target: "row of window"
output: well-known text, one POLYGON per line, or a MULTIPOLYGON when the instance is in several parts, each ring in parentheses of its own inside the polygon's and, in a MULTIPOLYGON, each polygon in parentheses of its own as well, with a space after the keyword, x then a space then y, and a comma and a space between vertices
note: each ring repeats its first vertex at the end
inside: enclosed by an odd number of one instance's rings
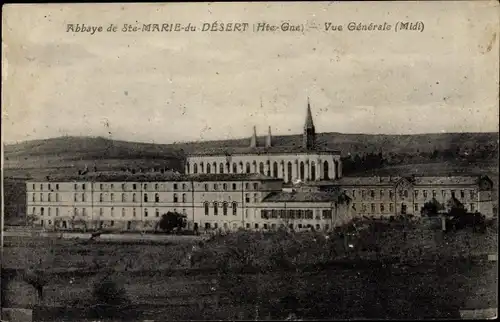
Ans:
MULTIPOLYGON (((87 217, 87 208, 73 208, 73 216, 78 216, 87 217)), ((154 214, 155 217, 160 217, 160 210, 156 207, 154 214)), ((40 211, 40 216, 45 216, 45 208, 41 206, 40 211)), ((122 217, 126 217, 126 209, 121 207, 121 213, 122 217)), ((52 213, 52 208, 48 207, 47 210, 47 216, 51 217, 52 213)), ((149 210, 146 208, 144 208, 144 217, 149 217, 149 210)), ((103 217, 104 213, 104 209, 99 207, 99 216, 103 217)), ((115 214, 115 208, 111 207, 110 210, 110 215, 113 217, 115 214)), ((54 208, 56 217, 60 215, 59 208, 54 208)), ((137 209, 133 207, 133 217, 137 217, 137 209)), ((33 214, 36 214, 36 207, 33 207, 32 210, 33 214)), ((186 209, 183 209, 181 213, 186 214, 186 209)), ((174 209, 174 212, 177 212, 177 209, 174 209)))
MULTIPOLYGON (((273 162, 272 167, 270 161, 266 161, 266 166, 263 161, 258 164, 255 160, 253 163, 253 171, 252 171, 250 162, 246 162, 245 165, 241 162, 239 163, 240 167, 239 171, 236 163, 232 163, 232 167, 228 161, 224 166, 224 163, 220 163, 217 167, 217 162, 210 163, 206 163, 206 169, 204 164, 202 161, 199 165, 194 163, 192 171, 189 162, 186 166, 186 172, 197 174, 198 172, 207 174, 214 173, 221 173, 219 174, 228 173, 257 173, 278 178, 283 178, 288 177, 288 181, 292 181, 293 169, 293 165, 291 161, 287 162, 286 165, 282 161, 281 172, 281 176, 279 174, 279 166, 277 161, 273 162), (287 171, 285 174, 285 168, 287 171)), ((313 161, 310 162, 310 168, 308 168, 307 163, 302 161, 297 164, 298 177, 302 180, 306 179, 316 180, 316 163, 313 161)), ((329 165, 328 161, 323 161, 323 169, 322 178, 329 179, 329 165)), ((340 162, 334 160, 335 174, 339 173, 340 166, 340 162)))
MULTIPOLYGON (((458 198, 458 193, 461 199, 465 199, 466 194, 466 190, 458 190, 460 191, 453 190, 449 190, 449 196, 454 198, 458 198)), ((375 190, 361 190, 361 198, 364 199, 367 195, 373 199, 377 196, 375 190)), ((409 194, 408 190, 400 190, 398 196, 408 198, 409 194)), ((475 190, 470 190, 469 195, 470 199, 474 200, 476 198, 476 194, 475 190)), ((448 195, 448 190, 441 190, 441 196, 445 199, 448 195)), ((378 195, 382 200, 385 196, 385 190, 380 190, 378 195)), ((429 194, 429 191, 425 190, 422 190, 423 198, 428 198, 429 194)), ((438 194, 437 190, 432 190, 431 192, 433 198, 436 198, 438 194)), ((414 192, 415 198, 419 198, 420 194, 420 190, 415 190, 414 192)), ((388 195, 391 200, 394 196, 392 190, 388 190, 388 195)), ((355 199, 357 195, 357 191, 352 189, 352 197, 355 199)))
MULTIPOLYGON (((377 204, 371 203, 373 204, 366 204, 362 203, 359 210, 361 213, 365 213, 369 212, 368 210, 368 206, 370 206, 370 212, 372 213, 376 213, 378 212, 383 213, 387 211, 387 210, 392 213, 394 210, 394 206, 391 202, 388 206, 387 208, 385 204, 378 204, 377 208, 377 204)), ((414 203, 414 211, 420 211, 423 206, 423 204, 414 203)), ((469 208, 471 212, 475 212, 475 205, 474 203, 470 203, 469 208)), ((353 202, 352 206, 354 210, 358 210, 357 205, 353 202)), ((406 209, 406 205, 402 205, 402 208, 406 209)))
MULTIPOLYGON (((216 201, 212 202, 212 207, 210 207, 210 203, 205 201, 204 206, 204 211, 206 216, 210 216, 210 208, 214 209, 213 210, 213 215, 216 216, 219 214, 219 206, 220 202, 216 201)), ((228 203, 223 201, 222 206, 222 215, 227 216, 228 214, 228 203)), ((236 202, 232 202, 231 205, 232 211, 232 215, 235 216, 237 215, 237 206, 238 206, 236 202)))
MULTIPOLYGON (((261 210, 261 218, 264 219, 314 219, 314 215, 313 210, 289 209, 273 209, 269 210, 261 210)), ((322 216, 321 218, 317 212, 316 220, 322 219, 332 219, 332 209, 327 209, 322 211, 322 216)))
MULTIPOLYGON (((317 230, 321 230, 322 226, 319 224, 314 225, 308 224, 300 224, 293 225, 295 224, 290 224, 287 226, 291 229, 310 229, 314 227, 317 230)), ((258 223, 254 223, 253 226, 254 229, 260 229, 260 227, 265 230, 269 229, 274 230, 278 229, 278 226, 276 223, 267 224, 269 223, 263 223, 262 226, 258 223)), ((205 229, 218 229, 219 227, 218 223, 205 223, 205 229)), ((247 229, 252 229, 252 224, 246 222, 245 227, 247 229)), ((330 226, 329 224, 326 224, 322 227, 325 231, 329 230, 330 226)), ((229 229, 229 223, 223 223, 223 229, 229 229)), ((233 227, 235 230, 238 226, 237 223, 233 223, 233 227)), ((285 224, 279 224, 279 228, 285 228, 285 224)))
MULTIPOLYGON (((237 184, 233 183, 229 185, 228 183, 223 183, 220 188, 224 191, 232 190, 235 191, 237 190, 237 184)), ((252 188, 257 191, 259 187, 258 183, 254 182, 251 186, 250 182, 245 184, 245 189, 249 190, 252 188)), ((82 184, 74 184, 74 191, 81 190, 86 190, 86 184, 84 183, 82 184)), ((186 184, 180 185, 174 182, 173 187, 174 190, 179 190, 180 186, 182 188, 181 191, 186 191, 186 184)), ((219 190, 219 184, 215 183, 212 186, 215 191, 219 190)), ((206 183, 204 187, 205 192, 210 190, 210 185, 206 183)), ((125 191, 127 186, 123 182, 121 185, 123 191, 125 191)), ((52 191, 52 187, 51 184, 47 184, 48 191, 52 191)), ((159 184, 154 184, 154 190, 159 190, 159 184)), ((137 190, 137 184, 133 183, 132 188, 133 190, 137 190)), ((104 184, 100 184, 100 190, 104 190, 105 188, 104 184)), ((109 187, 112 191, 114 188, 114 184, 109 184, 109 187)), ((144 184, 144 190, 148 190, 148 184, 144 184)), ((56 190, 59 190, 59 184, 55 184, 56 190)), ((43 185, 45 184, 40 184, 40 190, 43 190, 43 185)), ((34 191, 37 185, 33 184, 33 189, 34 191)))

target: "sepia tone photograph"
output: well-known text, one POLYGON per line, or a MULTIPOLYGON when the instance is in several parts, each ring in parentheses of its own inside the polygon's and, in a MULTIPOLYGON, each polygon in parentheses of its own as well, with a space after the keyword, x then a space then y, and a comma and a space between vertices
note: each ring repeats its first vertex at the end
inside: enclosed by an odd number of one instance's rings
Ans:
POLYGON ((0 308, 2 321, 312 320, 491 319, 497 318, 498 284, 499 37, 499 1, 366 2, 305 2, 42 4, 7 4, 2 11, 2 191, 0 308))

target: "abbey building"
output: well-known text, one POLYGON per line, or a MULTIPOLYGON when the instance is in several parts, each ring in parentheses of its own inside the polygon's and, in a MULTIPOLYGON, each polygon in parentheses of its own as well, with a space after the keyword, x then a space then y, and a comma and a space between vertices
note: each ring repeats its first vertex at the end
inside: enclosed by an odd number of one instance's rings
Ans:
POLYGON ((492 181, 486 176, 427 177, 343 177, 340 152, 320 147, 316 139, 316 131, 308 101, 301 144, 288 146, 274 142, 269 129, 263 144, 258 139, 255 129, 248 146, 241 148, 224 148, 188 155, 185 165, 185 173, 163 172, 134 173, 126 172, 91 172, 72 177, 52 176, 43 181, 27 181, 27 214, 34 219, 34 223, 47 229, 113 229, 118 231, 157 230, 160 217, 170 211, 185 214, 190 229, 207 230, 219 229, 232 230, 238 229, 269 230, 286 227, 298 230, 313 228, 319 230, 328 230, 357 216, 387 217, 409 214, 418 216, 425 202, 435 199, 444 204, 451 198, 457 199, 471 212, 478 211, 490 217, 497 212, 497 205, 492 194, 492 181))

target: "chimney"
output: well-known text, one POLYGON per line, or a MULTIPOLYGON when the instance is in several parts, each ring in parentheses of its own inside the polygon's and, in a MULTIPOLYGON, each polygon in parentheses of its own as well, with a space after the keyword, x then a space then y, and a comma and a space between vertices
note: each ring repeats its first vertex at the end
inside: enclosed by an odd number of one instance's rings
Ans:
POLYGON ((271 141, 272 143, 271 138, 272 138, 271 133, 271 127, 269 126, 268 130, 268 134, 266 138, 266 146, 267 148, 271 147, 271 141))
POLYGON ((256 126, 254 126, 253 129, 253 134, 251 138, 250 145, 250 147, 254 148, 257 147, 257 139, 256 130, 256 126))

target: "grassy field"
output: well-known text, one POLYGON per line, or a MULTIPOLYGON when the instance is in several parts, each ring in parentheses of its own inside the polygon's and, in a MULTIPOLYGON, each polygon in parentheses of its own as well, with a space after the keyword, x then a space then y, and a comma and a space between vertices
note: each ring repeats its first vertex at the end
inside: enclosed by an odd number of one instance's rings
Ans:
POLYGON ((249 233, 244 232, 214 238, 202 245, 185 243, 155 244, 113 243, 54 239, 6 238, 3 261, 3 288, 4 303, 14 306, 40 308, 39 312, 48 320, 90 317, 92 313, 88 308, 93 302, 92 289, 104 276, 111 275, 116 283, 123 286, 131 303, 120 310, 133 320, 152 318, 156 319, 205 319, 266 318, 283 319, 291 312, 301 317, 314 318, 385 318, 458 317, 460 307, 496 306, 497 264, 467 260, 472 255, 497 252, 497 227, 493 227, 484 234, 477 234, 467 231, 456 232, 441 236, 420 226, 405 224, 406 228, 398 229, 394 226, 375 226, 347 242, 355 246, 347 251, 333 234, 328 240, 325 235, 312 233, 289 235, 249 233), (23 280, 22 275, 26 269, 42 269, 46 282, 41 301, 34 288, 23 280), (241 270, 243 264, 264 268, 263 272, 241 270), (400 256, 400 260, 394 261, 391 256, 400 256), (239 260, 233 261, 238 252, 239 260), (229 253, 233 260, 226 260, 229 253))

